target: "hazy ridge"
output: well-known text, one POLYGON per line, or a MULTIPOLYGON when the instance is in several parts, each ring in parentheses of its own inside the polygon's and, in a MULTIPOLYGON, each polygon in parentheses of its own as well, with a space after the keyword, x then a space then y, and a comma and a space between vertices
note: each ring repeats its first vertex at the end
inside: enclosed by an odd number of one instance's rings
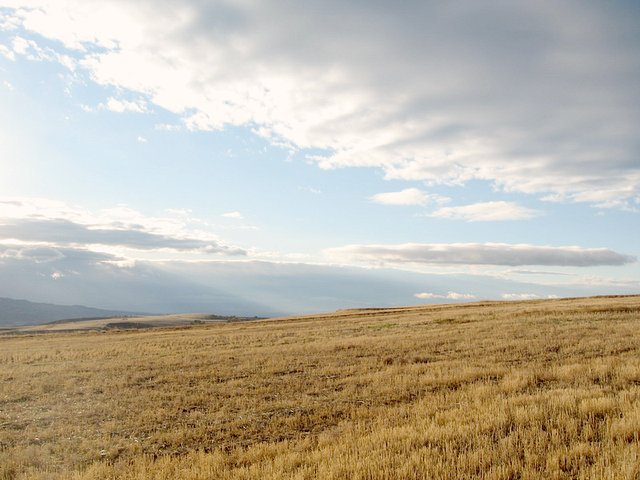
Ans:
POLYGON ((108 310, 78 305, 61 305, 45 303, 38 303, 20 299, 15 299, 0 297, 0 327, 10 327, 28 325, 37 325, 62 320, 86 318, 109 317, 127 315, 133 315, 135 312, 130 312, 114 310, 108 310))

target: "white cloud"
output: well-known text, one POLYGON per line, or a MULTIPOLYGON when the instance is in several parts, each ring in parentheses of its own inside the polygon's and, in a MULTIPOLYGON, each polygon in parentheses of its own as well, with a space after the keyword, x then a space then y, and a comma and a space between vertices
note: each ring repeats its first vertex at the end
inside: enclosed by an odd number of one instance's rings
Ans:
POLYGON ((50 61, 59 61, 64 64, 63 56, 50 49, 42 49, 36 41, 24 38, 16 35, 12 40, 11 45, 14 53, 25 57, 30 60, 39 61, 45 60, 50 61))
POLYGON ((635 257, 618 253, 604 248, 586 248, 574 246, 558 247, 521 244, 486 243, 422 244, 410 243, 391 245, 350 245, 326 250, 325 252, 330 258, 350 262, 363 262, 373 264, 410 264, 453 265, 457 264, 470 265, 495 265, 518 266, 525 265, 570 266, 622 265, 638 261, 635 257))
POLYGON ((38 32, 45 37, 53 38, 62 42, 66 48, 82 52, 86 51, 85 45, 96 45, 105 49, 113 49, 135 40, 137 29, 131 16, 117 4, 107 2, 57 1, 46 0, 26 1, 4 0, 0 5, 16 9, 13 15, 7 15, 8 20, 14 28, 20 25, 30 30, 38 32), (114 33, 114 27, 119 31, 114 33))
POLYGON ((20 25, 20 21, 14 17, 10 16, 11 15, 6 15, 2 12, 0 12, 0 30, 11 31, 16 29, 20 25))
POLYGON ((14 52, 21 55, 25 55, 29 49, 36 45, 35 42, 29 41, 21 37, 17 36, 12 39, 12 48, 14 52))
POLYGON ((328 152, 309 157, 322 168, 377 167, 390 179, 461 184, 473 179, 486 180, 503 189, 616 207, 640 195, 640 170, 637 139, 640 135, 637 41, 640 26, 635 9, 625 4, 609 5, 571 0, 562 3, 534 2, 407 2, 400 8, 391 2, 370 4, 328 1, 310 5, 269 1, 225 2, 221 0, 172 2, 162 8, 152 1, 129 2, 24 0, 1 2, 8 7, 3 23, 58 40, 75 54, 95 82, 134 92, 181 116, 190 129, 219 129, 232 124, 254 126, 272 141, 299 148, 313 147, 328 152), (513 27, 526 24, 526 33, 513 27))
POLYGON ((492 201, 461 206, 445 207, 438 209, 430 214, 431 217, 455 220, 462 220, 470 222, 487 221, 495 221, 518 220, 529 219, 541 215, 540 211, 524 207, 512 202, 498 201, 492 201))
POLYGON ((28 39, 18 36, 14 36, 11 42, 12 51, 8 50, 5 46, 0 45, 0 54, 11 60, 15 60, 16 54, 23 56, 29 60, 34 61, 42 61, 57 62, 73 72, 77 69, 77 61, 72 57, 64 53, 60 53, 49 47, 43 48, 34 40, 28 39))
POLYGON ((72 72, 73 72, 77 69, 77 64, 76 60, 72 57, 68 55, 55 55, 56 60, 72 72))
POLYGON ((462 300, 467 300, 476 298, 475 295, 470 294, 460 293, 450 291, 444 295, 425 292, 421 293, 417 293, 413 296, 420 299, 439 299, 462 300))
POLYGON ((100 107, 115 112, 119 113, 128 112, 143 113, 147 111, 146 105, 144 101, 140 100, 132 101, 125 100, 121 100, 111 97, 105 103, 100 105, 100 107))
POLYGON ((222 217, 236 219, 242 219, 244 218, 242 214, 238 211, 233 211, 231 212, 227 212, 222 214, 222 217))
POLYGON ((375 202, 386 205, 398 205, 402 206, 417 205, 425 205, 429 203, 443 204, 448 202, 451 199, 440 195, 428 193, 416 188, 409 188, 395 192, 387 192, 375 194, 370 199, 375 202))
POLYGON ((157 124, 153 127, 157 130, 162 131, 173 132, 182 130, 182 125, 174 124, 169 124, 163 123, 165 124, 157 124))
POLYGON ((15 89, 13 85, 8 81, 5 80, 3 83, 3 86, 10 91, 14 91, 15 89))
POLYGON ((0 56, 4 57, 9 60, 14 61, 15 61, 15 55, 13 51, 6 46, 1 44, 0 45, 0 56))
POLYGON ((147 143, 148 141, 145 137, 138 135, 137 137, 137 141, 140 143, 147 143))

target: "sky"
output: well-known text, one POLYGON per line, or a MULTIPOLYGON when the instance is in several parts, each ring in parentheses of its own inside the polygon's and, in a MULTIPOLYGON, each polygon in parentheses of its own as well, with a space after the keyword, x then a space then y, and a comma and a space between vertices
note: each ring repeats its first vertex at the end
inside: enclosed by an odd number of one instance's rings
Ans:
POLYGON ((293 314, 353 307, 640 293, 640 3, 632 1, 405 1, 362 1, 142 0, 0 0, 0 296, 47 302, 151 312, 201 311, 253 315, 293 314))

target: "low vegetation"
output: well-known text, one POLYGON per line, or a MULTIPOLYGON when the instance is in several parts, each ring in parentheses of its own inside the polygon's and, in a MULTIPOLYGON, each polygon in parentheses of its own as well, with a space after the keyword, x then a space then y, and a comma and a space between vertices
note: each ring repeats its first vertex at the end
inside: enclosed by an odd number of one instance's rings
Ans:
POLYGON ((185 328, 0 336, 0 479, 359 479, 634 479, 640 476, 640 297, 604 298, 493 303, 372 310, 348 310, 325 315, 265 321, 201 325, 185 328))
POLYGON ((237 322, 255 320, 260 317, 245 317, 202 314, 172 314, 168 315, 153 315, 137 316, 133 315, 112 317, 82 318, 62 320, 41 324, 12 327, 0 333, 28 333, 63 332, 74 332, 84 330, 100 331, 114 329, 133 329, 167 327, 174 327, 203 324, 211 322, 237 322))

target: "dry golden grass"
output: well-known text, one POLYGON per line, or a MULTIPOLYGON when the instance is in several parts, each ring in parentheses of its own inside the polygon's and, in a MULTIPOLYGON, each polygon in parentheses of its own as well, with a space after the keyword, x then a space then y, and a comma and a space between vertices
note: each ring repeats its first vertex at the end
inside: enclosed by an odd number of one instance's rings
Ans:
POLYGON ((0 337, 0 479, 359 479, 640 479, 640 296, 347 311, 309 317, 185 328, 101 333, 94 332, 0 337))

